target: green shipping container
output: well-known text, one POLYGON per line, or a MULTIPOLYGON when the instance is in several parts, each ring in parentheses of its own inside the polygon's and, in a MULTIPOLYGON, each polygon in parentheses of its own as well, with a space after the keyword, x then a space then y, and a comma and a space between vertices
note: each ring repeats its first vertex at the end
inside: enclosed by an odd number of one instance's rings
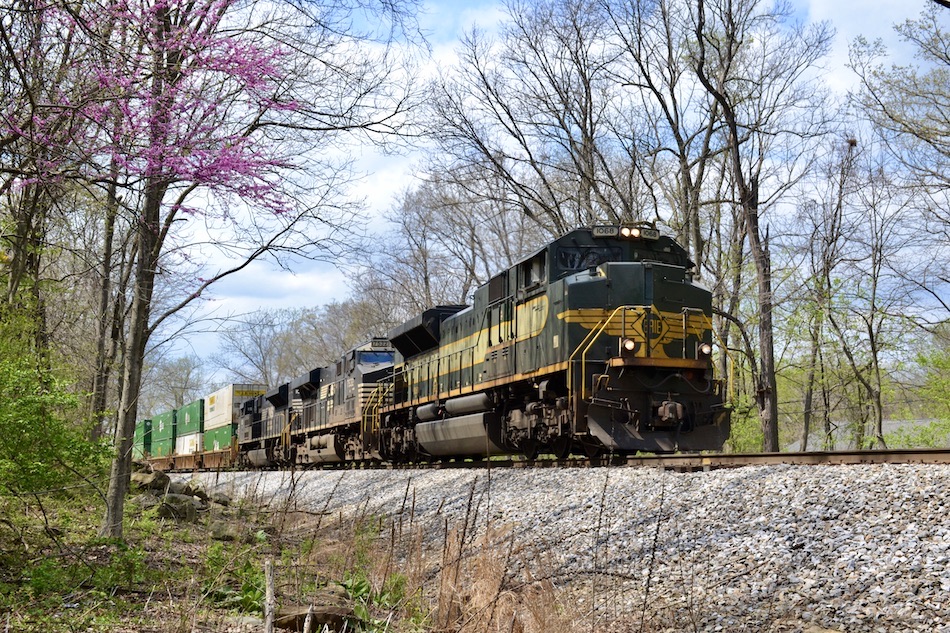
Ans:
POLYGON ((171 410, 152 417, 152 441, 153 445, 160 440, 171 440, 171 446, 174 447, 174 442, 176 435, 175 429, 176 417, 176 410, 171 410))
POLYGON ((206 429, 203 438, 204 451, 215 451, 228 449, 231 445, 231 439, 234 434, 236 425, 228 424, 229 425, 213 429, 206 429))
POLYGON ((137 422, 135 428, 133 440, 133 459, 142 459, 150 455, 151 447, 151 419, 145 419, 137 422))
POLYGON ((175 440, 171 438, 157 440, 153 438, 151 445, 151 457, 165 457, 173 454, 175 446, 175 440))
POLYGON ((204 416, 205 408, 203 399, 199 399, 184 406, 177 410, 176 419, 176 436, 182 436, 197 433, 202 433, 204 430, 204 416))

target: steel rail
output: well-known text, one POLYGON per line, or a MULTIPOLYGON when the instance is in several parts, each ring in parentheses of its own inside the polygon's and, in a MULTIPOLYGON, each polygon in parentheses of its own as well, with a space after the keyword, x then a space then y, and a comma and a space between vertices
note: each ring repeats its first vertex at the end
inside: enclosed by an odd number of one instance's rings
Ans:
MULTIPOLYGON (((650 468, 684 472, 707 471, 755 466, 793 465, 806 466, 829 465, 914 464, 950 465, 950 449, 900 449, 896 450, 863 450, 769 453, 715 454, 607 455, 594 458, 574 458, 560 459, 544 456, 534 460, 516 457, 487 459, 479 458, 440 460, 399 464, 380 462, 346 462, 321 464, 309 468, 328 470, 362 470, 373 469, 396 470, 515 468, 586 468, 619 467, 650 468)), ((229 470, 226 468, 204 468, 200 471, 229 470)), ((194 469, 178 469, 172 472, 194 472, 194 469)))

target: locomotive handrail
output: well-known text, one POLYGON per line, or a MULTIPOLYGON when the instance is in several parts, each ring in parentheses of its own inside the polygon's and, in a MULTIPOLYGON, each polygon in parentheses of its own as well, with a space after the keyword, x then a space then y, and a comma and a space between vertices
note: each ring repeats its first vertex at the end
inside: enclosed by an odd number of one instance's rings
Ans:
MULTIPOLYGON (((666 323, 670 323, 672 318, 666 317, 653 305, 627 305, 617 307, 605 318, 591 329, 585 337, 572 353, 567 361, 572 364, 580 362, 580 376, 586 375, 587 354, 598 339, 616 319, 619 313, 621 317, 620 330, 620 338, 630 337, 626 316, 631 311, 657 318, 666 323)), ((700 315, 700 327, 707 325, 711 332, 715 333, 710 319, 702 309, 685 307, 680 314, 682 318, 682 337, 683 341, 682 358, 688 359, 686 338, 690 325, 691 316, 700 315)), ((652 356, 652 343, 653 336, 652 329, 644 318, 644 325, 640 334, 644 347, 644 354, 648 357, 652 356)), ((573 393, 574 389, 574 371, 568 373, 568 390, 573 393)), ((588 398, 587 385, 583 384, 581 391, 581 398, 588 398)))
POLYGON ((410 406, 418 402, 425 401, 444 392, 450 395, 454 392, 461 394, 474 389, 476 385, 475 359, 478 348, 477 344, 449 353, 431 358, 423 362, 417 360, 411 369, 402 368, 394 371, 392 375, 381 381, 380 384, 389 384, 392 391, 398 378, 402 377, 406 385, 407 393, 403 404, 410 406), (428 385, 429 394, 413 395, 412 388, 413 386, 428 385), (458 376, 458 386, 450 381, 454 366, 458 376), (443 376, 447 382, 443 385, 442 380, 443 376))
MULTIPOLYGON (((573 365, 576 361, 575 356, 584 348, 580 361, 581 363, 581 376, 585 374, 584 365, 587 351, 613 317, 617 310, 623 309, 623 306, 619 307, 598 326, 591 328, 583 340, 578 345, 568 358, 569 365, 573 365)), ((568 393, 574 394, 574 371, 568 371, 568 393)), ((586 396, 583 385, 580 396, 583 400, 586 396)))
POLYGON ((734 373, 736 362, 731 350, 723 340, 718 331, 713 326, 712 319, 703 312, 703 317, 711 332, 713 337, 718 341, 720 349, 722 350, 729 362, 729 375, 728 384, 730 387, 730 393, 732 393, 735 386, 734 373))
POLYGON ((376 388, 372 390, 368 396, 363 412, 362 421, 362 426, 364 433, 368 430, 374 433, 378 432, 379 428, 379 412, 383 404, 385 399, 394 388, 394 383, 388 383, 378 382, 376 388))
MULTIPOLYGON (((688 322, 691 313, 698 313, 702 318, 706 316, 704 311, 700 308, 683 307, 681 312, 683 319, 682 327, 683 333, 682 339, 683 347, 682 353, 684 359, 687 358, 687 342, 688 322)), ((712 331, 712 326, 710 321, 710 331, 712 331)))
MULTIPOLYGON (((655 311, 653 306, 625 306, 618 307, 598 325, 593 327, 569 357, 569 365, 577 362, 576 356, 580 351, 581 377, 585 374, 586 356, 591 347, 619 312, 633 309, 643 311, 645 314, 648 309, 651 314, 655 311)), ((573 376, 574 371, 568 371, 568 387, 569 393, 574 393, 573 376)), ((626 321, 624 316, 621 325, 622 329, 621 336, 626 335, 626 321)), ((586 384, 582 384, 581 399, 586 398, 586 384)), ((649 343, 649 332, 648 327, 644 333, 647 343, 649 343)), ((647 350, 649 354, 649 344, 647 350)))

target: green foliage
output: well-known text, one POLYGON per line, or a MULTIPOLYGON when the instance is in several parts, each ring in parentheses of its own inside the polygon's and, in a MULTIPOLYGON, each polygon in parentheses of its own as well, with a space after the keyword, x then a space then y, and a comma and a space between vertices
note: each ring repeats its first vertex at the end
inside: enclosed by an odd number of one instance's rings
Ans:
POLYGON ((90 494, 91 488, 80 488, 84 476, 95 476, 105 468, 108 453, 104 446, 90 444, 83 437, 82 429, 69 422, 68 416, 76 412, 78 403, 37 348, 34 326, 22 315, 0 307, 0 404, 0 569, 19 589, 10 596, 15 601, 20 594, 32 604, 44 605, 47 599, 62 602, 62 597, 82 586, 115 586, 121 578, 127 578, 130 561, 120 563, 121 572, 111 566, 111 561, 91 565, 63 543, 66 538, 82 541, 91 527, 82 521, 89 515, 87 504, 80 508, 70 507, 78 495, 90 494), (36 555, 47 550, 54 556, 36 555))
POLYGON ((205 592, 210 602, 217 606, 247 613, 261 613, 266 595, 266 582, 262 564, 251 553, 251 549, 228 547, 221 543, 213 543, 208 547, 205 558, 205 592))
POLYGON ((927 408, 933 418, 950 419, 950 350, 946 347, 921 356, 918 360, 925 373, 924 383, 919 393, 927 403, 927 408))
POLYGON ((26 579, 26 585, 35 600, 47 595, 65 595, 71 593, 77 585, 76 569, 74 565, 64 565, 62 561, 56 558, 45 558, 36 562, 26 579))
POLYGON ((927 353, 919 355, 917 359, 919 366, 923 372, 922 385, 917 389, 918 403, 912 410, 904 413, 909 416, 917 415, 927 419, 926 423, 900 428, 884 437, 890 448, 938 448, 950 446, 950 348, 944 338, 936 335, 931 343, 935 348, 927 353))
POLYGON ((731 421, 731 433, 728 443, 732 452, 741 453, 758 452, 762 450, 763 436, 760 419, 754 403, 744 397, 734 404, 731 421))
POLYGON ((71 524, 78 528, 75 533, 56 528, 54 532, 64 532, 54 541, 42 537, 43 532, 25 532, 34 548, 22 555, 19 565, 4 564, 0 569, 0 613, 13 614, 13 620, 7 619, 7 629, 15 631, 116 631, 115 621, 125 612, 137 609, 125 601, 126 597, 140 595, 153 575, 148 573, 148 551, 141 547, 97 539, 87 540, 80 537, 87 526, 88 508, 79 504, 51 503, 49 520, 60 526, 71 524), (78 513, 72 520, 64 521, 64 513, 78 513))
MULTIPOLYGON (((357 631, 375 632, 388 630, 389 617, 380 617, 381 614, 390 614, 407 606, 407 597, 406 593, 407 581, 406 577, 400 574, 394 574, 388 577, 379 591, 374 591, 371 583, 363 574, 348 575, 340 584, 346 590, 348 597, 352 600, 355 619, 350 625, 357 631)), ((422 614, 421 610, 409 615, 417 615, 422 614)), ((410 620, 421 619, 417 617, 409 617, 410 620)))
POLYGON ((35 349, 32 325, 17 315, 10 315, 10 308, 0 311, 0 392, 4 396, 0 412, 0 495, 29 494, 58 488, 73 480, 75 472, 101 468, 107 458, 105 447, 91 444, 84 440, 81 430, 67 421, 67 416, 76 412, 79 401, 49 367, 44 356, 35 349))
POLYGON ((932 421, 928 423, 907 428, 901 428, 892 433, 885 434, 885 440, 889 448, 942 448, 950 446, 950 419, 932 421))
POLYGON ((370 516, 357 521, 354 532, 353 541, 353 555, 352 568, 357 575, 365 578, 367 573, 373 562, 373 546, 380 534, 380 521, 378 517, 370 516))
POLYGON ((135 547, 129 547, 124 543, 116 543, 114 550, 108 558, 108 564, 94 568, 91 584, 98 589, 107 593, 118 587, 127 587, 136 586, 146 581, 146 576, 147 567, 145 563, 145 553, 142 549, 135 547))
MULTIPOLYGON (((14 497, 21 514, 8 524, 0 524, 0 539, 15 541, 26 538, 30 547, 10 552, 15 558, 0 559, 0 613, 14 613, 11 630, 82 631, 112 631, 151 616, 143 613, 143 601, 155 593, 188 596, 179 607, 193 616, 196 597, 208 611, 219 609, 261 614, 265 598, 264 560, 277 560, 278 602, 303 604, 329 583, 342 585, 353 612, 346 630, 378 633, 395 630, 420 632, 431 629, 429 618, 432 608, 421 587, 413 585, 405 574, 394 571, 380 577, 381 547, 391 546, 386 539, 380 540, 381 525, 379 517, 368 517, 339 532, 332 528, 295 537, 270 537, 264 542, 222 542, 209 539, 206 529, 199 526, 157 521, 151 511, 129 511, 126 543, 85 537, 96 530, 98 515, 89 511, 88 500, 78 496, 52 500, 41 511, 33 501, 28 506, 14 497), (336 565, 325 555, 327 549, 346 551, 336 565), (203 588, 199 597, 191 593, 195 586, 203 588)), ((269 534, 269 524, 260 524, 259 534, 269 534)))
POLYGON ((97 553, 91 561, 80 551, 66 551, 62 555, 45 557, 31 564, 22 580, 30 601, 35 607, 50 608, 61 606, 64 596, 84 594, 105 597, 113 595, 118 588, 135 588, 145 582, 147 577, 146 571, 145 552, 139 548, 130 548, 123 544, 103 544, 91 543, 86 546, 97 553))
POLYGON ((404 575, 396 573, 391 575, 386 579, 382 588, 377 597, 378 602, 389 607, 394 607, 399 605, 405 601, 407 597, 406 593, 408 580, 404 575))
POLYGON ((377 589, 369 576, 378 552, 377 545, 382 523, 380 517, 366 516, 355 522, 352 538, 352 549, 341 585, 345 590, 353 606, 354 618, 348 625, 355 631, 373 632, 390 630, 393 616, 398 613, 404 630, 422 630, 429 613, 420 591, 410 595, 407 576, 399 573, 390 574, 382 581, 382 586, 377 589))

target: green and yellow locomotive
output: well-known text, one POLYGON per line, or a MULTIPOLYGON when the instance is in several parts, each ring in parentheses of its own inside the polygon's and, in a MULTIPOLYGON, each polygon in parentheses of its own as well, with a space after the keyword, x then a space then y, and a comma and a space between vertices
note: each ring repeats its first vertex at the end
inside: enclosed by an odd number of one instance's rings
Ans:
POLYGON ((542 452, 562 456, 572 453, 721 450, 730 430, 730 412, 723 402, 720 383, 713 377, 710 291, 693 282, 687 252, 671 239, 646 226, 597 226, 570 232, 476 290, 472 306, 435 307, 392 331, 388 337, 401 356, 392 374, 381 381, 364 426, 364 439, 378 445, 381 458, 401 462, 427 457, 467 456, 520 453, 532 458, 542 452))

